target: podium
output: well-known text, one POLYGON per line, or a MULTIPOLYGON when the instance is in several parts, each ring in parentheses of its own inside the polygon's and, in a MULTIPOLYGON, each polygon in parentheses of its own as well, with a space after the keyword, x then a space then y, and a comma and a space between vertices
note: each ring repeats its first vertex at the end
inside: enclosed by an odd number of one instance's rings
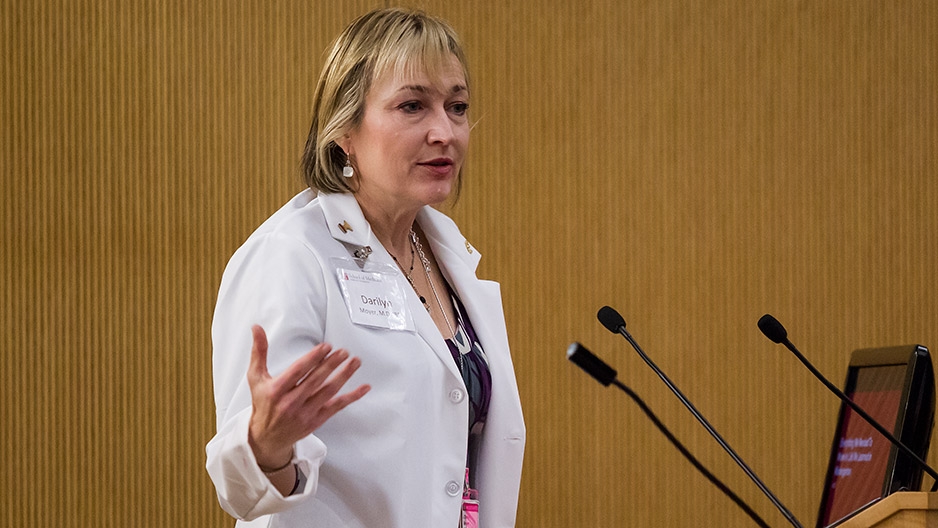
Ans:
POLYGON ((897 492, 890 495, 839 525, 838 528, 938 528, 938 493, 924 492, 897 492))

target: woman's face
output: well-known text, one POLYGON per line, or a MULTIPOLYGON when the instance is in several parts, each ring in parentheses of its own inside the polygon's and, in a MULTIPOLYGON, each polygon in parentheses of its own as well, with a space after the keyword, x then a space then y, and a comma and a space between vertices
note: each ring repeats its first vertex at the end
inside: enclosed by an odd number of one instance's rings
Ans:
POLYGON ((468 145, 469 127, 467 114, 469 95, 461 63, 454 57, 438 75, 431 78, 426 71, 416 69, 414 74, 398 75, 391 73, 375 80, 365 100, 364 116, 360 125, 348 134, 347 147, 353 161, 359 181, 357 196, 363 206, 377 207, 389 215, 443 202, 450 194, 463 163, 468 145))

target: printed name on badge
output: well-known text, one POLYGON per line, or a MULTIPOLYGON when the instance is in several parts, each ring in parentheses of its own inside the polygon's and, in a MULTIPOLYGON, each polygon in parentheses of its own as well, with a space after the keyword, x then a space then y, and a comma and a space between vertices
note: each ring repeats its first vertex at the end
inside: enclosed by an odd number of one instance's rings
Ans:
POLYGON ((363 269, 353 264, 354 268, 343 264, 337 267, 338 280, 347 304, 351 319, 354 323, 374 327, 400 330, 415 331, 415 327, 406 303, 405 291, 396 269, 381 269, 382 265, 368 265, 363 269))

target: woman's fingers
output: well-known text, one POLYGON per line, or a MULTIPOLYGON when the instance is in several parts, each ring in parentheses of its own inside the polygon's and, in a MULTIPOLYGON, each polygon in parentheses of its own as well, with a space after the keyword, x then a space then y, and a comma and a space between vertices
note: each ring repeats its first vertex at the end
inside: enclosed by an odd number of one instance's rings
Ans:
POLYGON ((356 357, 350 359, 348 351, 342 349, 332 350, 331 345, 324 343, 318 344, 306 354, 287 367, 285 371, 275 377, 271 376, 267 367, 268 345, 266 335, 262 327, 256 325, 252 328, 253 344, 248 376, 254 407, 249 434, 257 460, 278 458, 298 440, 313 432, 343 408, 364 396, 371 388, 367 385, 362 385, 351 391, 335 397, 361 365, 361 360, 356 357))
POLYGON ((267 366, 267 358, 268 344, 265 331, 260 325, 253 325, 252 330, 253 342, 248 372, 248 381, 250 386, 254 386, 266 379, 270 378, 267 366))
POLYGON ((277 378, 283 392, 287 392, 298 386, 306 380, 315 372, 325 364, 328 364, 328 359, 337 353, 329 354, 332 350, 331 345, 324 343, 320 343, 314 347, 306 354, 292 364, 277 378))
POLYGON ((362 385, 355 389, 338 397, 334 397, 344 386, 361 365, 361 359, 354 357, 343 363, 340 369, 330 377, 321 382, 317 386, 313 385, 307 393, 308 397, 304 405, 308 412, 307 416, 310 418, 309 429, 313 431, 338 412, 348 405, 364 396, 370 389, 370 385, 362 385))
POLYGON ((352 391, 343 394, 330 400, 320 408, 320 416, 323 423, 350 404, 358 400, 370 391, 371 386, 367 384, 363 384, 352 391))
POLYGON ((349 353, 343 349, 339 349, 334 351, 323 359, 317 364, 310 367, 298 380, 294 385, 301 388, 306 395, 312 390, 317 390, 341 364, 348 359, 349 353))
POLYGON ((314 416, 309 430, 313 431, 318 428, 327 421, 350 404, 358 400, 370 391, 370 385, 364 384, 351 391, 333 398, 320 407, 318 413, 314 416))

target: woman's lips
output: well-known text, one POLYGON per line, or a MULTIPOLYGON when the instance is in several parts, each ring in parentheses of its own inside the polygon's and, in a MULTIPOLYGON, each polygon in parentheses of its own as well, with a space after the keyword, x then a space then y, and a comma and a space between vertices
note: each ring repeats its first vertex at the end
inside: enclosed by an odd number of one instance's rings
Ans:
POLYGON ((427 168, 432 172, 441 175, 446 175, 452 172, 454 165, 453 161, 448 158, 436 158, 428 161, 420 162, 419 165, 427 168))

